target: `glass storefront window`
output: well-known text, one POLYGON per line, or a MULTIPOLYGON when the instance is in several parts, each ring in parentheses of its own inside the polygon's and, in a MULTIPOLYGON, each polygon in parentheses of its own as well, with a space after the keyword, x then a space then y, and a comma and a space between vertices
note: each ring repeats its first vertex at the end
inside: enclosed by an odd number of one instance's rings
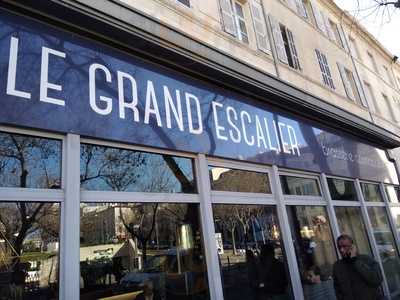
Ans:
POLYGON ((397 235, 400 241, 400 207, 392 207, 390 208, 391 210, 392 218, 393 218, 395 226, 396 226, 397 235))
POLYGON ((377 184, 361 183, 361 187, 364 197, 365 201, 370 202, 383 202, 383 199, 381 194, 380 191, 379 185, 377 184))
POLYGON ((316 206, 287 206, 287 210, 298 264, 300 273, 302 277, 304 296, 306 300, 312 300, 315 293, 323 294, 326 299, 334 299, 334 291, 332 275, 332 268, 334 263, 337 259, 334 243, 328 217, 324 207, 316 206))
POLYGON ((400 261, 398 251, 396 248, 394 238, 392 232, 390 228, 389 221, 384 207, 368 207, 368 214, 371 221, 372 228, 382 262, 390 292, 392 295, 400 293, 400 261))
POLYGON ((327 178, 330 193, 332 200, 358 201, 357 196, 355 188, 354 183, 353 181, 339 179, 333 178, 327 178))
POLYGON ((240 192, 257 193, 266 193, 270 194, 271 191, 268 174, 264 173, 234 169, 225 168, 221 167, 209 166, 209 170, 211 185, 211 190, 222 191, 240 192))
POLYGON ((360 208, 358 207, 335 207, 335 211, 340 232, 340 234, 346 234, 352 237, 355 245, 358 251, 358 253, 372 256, 372 253, 366 231, 366 228, 362 218, 360 208))
POLYGON ((287 269, 286 262, 276 210, 274 206, 260 205, 241 205, 215 204, 212 206, 214 219, 216 240, 219 257, 224 295, 224 300, 261 299, 292 299, 289 273, 287 269))
POLYGON ((203 248, 198 204, 148 203, 114 203, 102 204, 86 203, 81 205, 81 242, 80 247, 81 293, 81 299, 95 299, 116 296, 132 299, 140 293, 147 293, 152 291, 155 299, 201 299, 209 299, 206 266, 203 248))
POLYGON ((281 185, 282 185, 283 193, 287 195, 312 196, 320 196, 321 194, 317 179, 299 177, 280 175, 281 185))
POLYGON ((32 202, 0 202, 0 299, 58 299, 59 260, 59 230, 60 211, 58 203, 32 202))
POLYGON ((129 150, 86 144, 81 144, 81 171, 80 169, 81 188, 88 190, 115 191, 138 192, 189 193, 196 193, 196 184, 195 184, 193 167, 191 159, 129 150))
POLYGON ((5 132, 0 132, 0 187, 37 188, 61 188, 61 141, 51 139, 41 138, 5 132))
POLYGON ((394 203, 399 203, 399 191, 400 193, 399 187, 395 186, 388 185, 386 186, 385 187, 385 191, 388 198, 389 202, 394 203))

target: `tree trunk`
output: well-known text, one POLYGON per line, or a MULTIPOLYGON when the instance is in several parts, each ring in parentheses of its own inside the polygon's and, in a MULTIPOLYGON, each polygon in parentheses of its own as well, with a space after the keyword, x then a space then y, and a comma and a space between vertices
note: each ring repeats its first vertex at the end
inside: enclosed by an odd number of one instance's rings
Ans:
POLYGON ((235 240, 235 233, 234 235, 235 230, 234 227, 231 231, 232 242, 233 254, 236 255, 237 255, 236 245, 235 240))

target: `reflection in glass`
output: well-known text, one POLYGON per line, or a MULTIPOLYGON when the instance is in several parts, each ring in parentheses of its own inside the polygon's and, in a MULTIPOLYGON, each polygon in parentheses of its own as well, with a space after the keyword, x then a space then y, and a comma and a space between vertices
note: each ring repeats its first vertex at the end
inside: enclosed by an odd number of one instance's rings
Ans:
POLYGON ((59 204, 55 203, 35 202, 0 202, 0 299, 11 299, 15 300, 24 299, 54 299, 58 298, 58 278, 59 274, 58 267, 59 231, 59 204))
POLYGON ((60 188, 61 184, 61 141, 34 137, 4 132, 0 132, 0 187, 42 188, 60 188))
POLYGON ((384 207, 368 207, 368 213, 371 223, 378 250, 382 261, 384 270, 390 291, 392 295, 400 293, 400 261, 398 251, 396 248, 394 238, 392 232, 390 228, 389 221, 384 207))
POLYGON ((278 220, 275 207, 263 205, 239 205, 213 204, 213 210, 216 240, 219 257, 224 295, 224 300, 261 299, 292 299, 289 276, 286 265, 286 261, 282 243, 278 220))
POLYGON ((400 207, 392 207, 390 208, 391 210, 392 218, 393 218, 399 240, 400 240, 400 207))
POLYGON ((81 148, 81 188, 88 190, 119 191, 140 192, 190 193, 195 193, 196 189, 192 164, 192 160, 185 158, 128 150, 93 145, 83 144, 81 148))
POLYGON ((152 289, 155 298, 160 297, 164 299, 209 299, 208 286, 199 219, 199 206, 195 204, 137 203, 110 203, 106 204, 81 204, 81 234, 80 257, 81 279, 81 299, 96 299, 118 295, 131 300, 145 289, 152 289))
POLYGON ((313 300, 312 296, 317 293, 322 294, 325 299, 334 299, 334 292, 332 276, 332 267, 337 258, 328 217, 324 207, 312 206, 287 206, 287 210, 299 268, 302 278, 304 295, 306 300, 313 300))
POLYGON ((319 196, 321 195, 317 179, 288 176, 284 175, 280 175, 281 185, 282 185, 283 193, 288 195, 311 196, 319 196))
POLYGON ((355 245, 358 251, 358 253, 372 256, 372 254, 365 227, 364 223, 362 219, 360 208, 356 207, 335 207, 335 211, 339 227, 340 234, 346 234, 352 237, 355 245))
POLYGON ((253 193, 271 193, 268 174, 264 173, 233 169, 219 167, 209 166, 210 179, 211 183, 211 189, 218 191, 246 192, 253 193))
POLYGON ((357 201, 357 196, 354 184, 354 182, 352 181, 345 180, 333 178, 328 178, 327 180, 332 200, 340 200, 353 201, 357 201))
POLYGON ((389 202, 394 203, 399 203, 399 187, 397 187, 388 185, 386 186, 385 187, 386 195, 387 195, 389 202))
POLYGON ((375 184, 361 183, 361 187, 364 197, 365 201, 372 202, 383 202, 383 200, 382 196, 380 192, 380 189, 378 184, 375 184))

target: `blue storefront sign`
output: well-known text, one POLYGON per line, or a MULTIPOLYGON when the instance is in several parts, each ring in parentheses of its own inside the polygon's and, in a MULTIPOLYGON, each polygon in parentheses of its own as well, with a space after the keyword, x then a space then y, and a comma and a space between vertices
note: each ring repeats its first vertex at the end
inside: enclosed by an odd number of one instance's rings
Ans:
POLYGON ((397 183, 396 173, 393 164, 387 160, 385 151, 343 135, 318 128, 305 121, 281 112, 266 104, 200 81, 94 42, 26 18, 1 11, 0 16, 0 124, 22 126, 117 141, 243 160, 342 176, 397 183))

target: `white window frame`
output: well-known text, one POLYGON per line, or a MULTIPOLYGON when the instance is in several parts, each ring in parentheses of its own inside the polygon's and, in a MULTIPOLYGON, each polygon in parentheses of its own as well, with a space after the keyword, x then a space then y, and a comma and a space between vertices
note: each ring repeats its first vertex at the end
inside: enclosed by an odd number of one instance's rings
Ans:
MULTIPOLYGON (((0 201, 12 201, 35 202, 39 201, 60 203, 60 243, 59 296, 61 300, 74 299, 79 299, 80 267, 79 261, 80 243, 80 206, 81 202, 102 203, 107 202, 111 203, 152 202, 195 203, 199 204, 204 247, 207 265, 207 273, 211 300, 223 299, 223 295, 213 219, 212 208, 212 203, 239 204, 253 204, 272 205, 276 207, 294 296, 296 300, 303 300, 302 286, 293 243, 291 237, 290 226, 286 210, 286 205, 322 206, 326 208, 334 238, 340 235, 334 210, 335 206, 360 207, 361 212, 373 253, 383 271, 382 265, 368 214, 367 207, 385 207, 398 251, 400 246, 399 238, 396 233, 394 220, 390 211, 390 207, 400 207, 400 203, 390 203, 384 189, 386 185, 384 183, 334 176, 328 177, 352 181, 355 183, 358 201, 331 200, 327 180, 327 175, 317 173, 297 171, 283 168, 279 169, 276 165, 272 166, 207 157, 203 154, 195 154, 164 150, 141 146, 133 146, 115 142, 107 142, 96 139, 82 138, 78 135, 70 134, 65 135, 0 126, 0 131, 42 138, 56 139, 62 141, 61 166, 61 190, 44 189, 0 188, 0 201), (194 174, 197 185, 197 193, 193 194, 167 193, 148 193, 126 192, 80 191, 80 147, 82 143, 139 151, 150 153, 171 155, 193 159, 194 163, 194 174), (211 190, 208 165, 258 172, 267 173, 270 182, 271 194, 219 192, 211 190), (314 179, 317 180, 321 196, 306 196, 284 195, 282 189, 279 175, 283 175, 314 179), (379 184, 383 202, 366 202, 363 196, 360 183, 379 184)), ((384 284, 384 290, 388 296, 388 288, 386 278, 384 284)))
POLYGON ((234 20, 235 21, 236 31, 237 36, 240 41, 246 44, 249 44, 249 34, 246 21, 245 14, 244 4, 239 1, 235 0, 232 0, 232 8, 234 20), (244 36, 240 26, 240 21, 244 22, 245 30, 246 30, 245 37, 244 36), (236 5, 240 6, 241 10, 243 14, 243 17, 238 13, 236 5))

